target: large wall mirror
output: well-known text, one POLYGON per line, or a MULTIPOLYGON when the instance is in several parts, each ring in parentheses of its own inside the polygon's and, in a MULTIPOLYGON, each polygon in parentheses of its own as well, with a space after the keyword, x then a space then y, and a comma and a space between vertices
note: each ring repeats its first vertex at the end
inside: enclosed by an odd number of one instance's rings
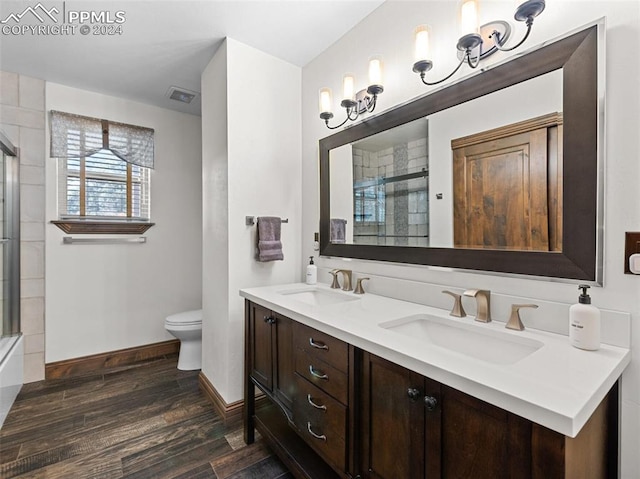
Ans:
POLYGON ((426 96, 422 97, 320 140, 320 242, 322 255, 418 264, 464 269, 601 282, 601 152, 603 83, 601 79, 603 21, 426 96))

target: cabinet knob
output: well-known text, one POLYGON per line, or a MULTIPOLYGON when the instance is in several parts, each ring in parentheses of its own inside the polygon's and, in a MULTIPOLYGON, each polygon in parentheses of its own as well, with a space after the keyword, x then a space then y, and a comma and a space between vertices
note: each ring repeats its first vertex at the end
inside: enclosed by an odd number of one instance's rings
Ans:
POLYGON ((407 394, 410 399, 414 401, 418 400, 421 394, 420 395, 420 390, 416 388, 410 388, 407 390, 407 394))
POLYGON ((269 316, 264 316, 264 322, 268 324, 274 324, 276 321, 275 317, 269 316))
POLYGON ((424 399, 426 409, 429 411, 433 411, 436 408, 438 403, 436 397, 426 395, 424 399))

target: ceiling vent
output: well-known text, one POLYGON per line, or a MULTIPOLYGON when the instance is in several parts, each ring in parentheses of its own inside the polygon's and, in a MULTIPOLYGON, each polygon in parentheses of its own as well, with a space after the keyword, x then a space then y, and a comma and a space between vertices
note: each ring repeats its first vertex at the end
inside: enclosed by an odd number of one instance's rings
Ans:
POLYGON ((182 88, 174 86, 171 86, 167 92, 166 96, 171 99, 174 100, 189 104, 198 94, 198 92, 192 91, 182 88))

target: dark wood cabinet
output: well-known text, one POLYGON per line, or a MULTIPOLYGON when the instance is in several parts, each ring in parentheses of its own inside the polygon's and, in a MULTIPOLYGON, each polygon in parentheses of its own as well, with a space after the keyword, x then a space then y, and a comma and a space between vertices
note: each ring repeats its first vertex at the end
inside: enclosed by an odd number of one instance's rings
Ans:
POLYGON ((362 384, 362 393, 360 397, 361 427, 361 435, 360 446, 362 462, 362 476, 368 478, 404 478, 411 479, 423 476, 425 439, 424 429, 425 415, 423 402, 417 396, 413 399, 409 397, 409 390, 415 387, 422 380, 421 376, 397 365, 366 353, 363 355, 362 384))
POLYGON ((254 303, 248 303, 248 327, 247 331, 249 338, 247 344, 250 369, 250 376, 261 385, 265 388, 271 391, 273 386, 273 342, 275 338, 273 325, 275 322, 275 317, 272 312, 254 303))
POLYGON ((572 439, 447 386, 425 377, 364 351, 362 355, 362 388, 359 398, 362 432, 359 445, 362 477, 374 479, 417 478, 448 478, 499 479, 605 478, 616 477, 617 431, 617 386, 612 390, 577 437, 572 439))
POLYGON ((294 321, 282 315, 275 314, 276 321, 275 326, 274 367, 274 382, 273 391, 276 398, 290 411, 293 406, 293 400, 296 389, 294 374, 294 363, 293 359, 294 351, 292 342, 294 321))
POLYGON ((570 438, 367 352, 246 300, 245 327, 245 442, 252 443, 256 428, 296 477, 308 479, 398 479, 464 478, 561 479, 608 478, 617 476, 618 388, 616 384, 599 406, 576 438, 570 438), (265 393, 267 400, 260 406, 256 406, 256 386, 265 393))
POLYGON ((336 470, 341 473, 346 473, 348 466, 347 422, 349 410, 349 344, 300 323, 294 323, 293 332, 295 372, 297 388, 294 400, 293 420, 296 427, 302 438, 336 470))
POLYGON ((529 467, 526 456, 530 443, 531 423, 519 417, 373 355, 363 353, 362 440, 363 477, 379 479, 441 477, 470 478, 524 478, 529 467))
POLYGON ((347 392, 348 345, 247 300, 245 304, 245 359, 244 436, 247 445, 255 441, 255 429, 259 431, 273 449, 296 477, 311 479, 335 479, 352 477, 345 472, 347 460, 346 445, 346 434, 348 410, 346 403, 347 392), (256 403, 256 388, 263 392, 267 400, 256 403), (344 400, 340 402, 332 394, 344 400), (297 341, 294 345, 294 334, 297 341))
POLYGON ((250 370, 249 376, 264 390, 271 392, 276 400, 287 410, 291 411, 293 404, 293 397, 295 389, 292 337, 293 337, 292 320, 284 316, 280 315, 254 303, 247 303, 247 332, 249 340, 247 341, 248 363, 250 370))

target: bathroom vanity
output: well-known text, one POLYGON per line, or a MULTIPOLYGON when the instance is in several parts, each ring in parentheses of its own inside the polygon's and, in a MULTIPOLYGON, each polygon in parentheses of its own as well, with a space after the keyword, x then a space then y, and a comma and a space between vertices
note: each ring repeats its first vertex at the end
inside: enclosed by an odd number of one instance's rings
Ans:
POLYGON ((605 345, 596 353, 573 349, 565 336, 539 331, 507 331, 502 322, 475 323, 472 318, 451 318, 446 311, 372 294, 356 295, 324 287, 296 284, 245 289, 240 292, 245 299, 245 441, 252 443, 257 429, 297 478, 379 478, 470 477, 554 478, 615 477, 617 473, 618 413, 618 379, 631 358, 628 349, 605 345), (256 391, 265 395, 256 402, 256 391))

